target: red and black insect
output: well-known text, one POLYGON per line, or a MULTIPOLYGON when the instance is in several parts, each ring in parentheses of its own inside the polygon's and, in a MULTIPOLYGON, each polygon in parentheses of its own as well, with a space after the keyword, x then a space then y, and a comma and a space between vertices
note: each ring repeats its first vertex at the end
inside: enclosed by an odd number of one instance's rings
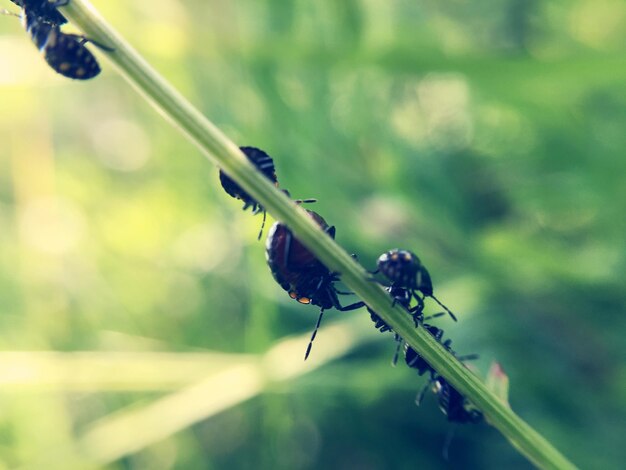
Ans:
MULTIPOLYGON (((306 247, 296 238, 288 227, 281 222, 276 222, 269 231, 266 243, 266 259, 272 274, 277 283, 287 292, 291 298, 303 304, 310 304, 320 307, 320 314, 305 354, 305 361, 308 356, 322 319, 325 310, 333 308, 342 311, 350 311, 364 306, 363 301, 344 306, 339 303, 338 294, 346 294, 336 289, 335 283, 339 280, 338 274, 332 272, 306 247)), ((329 226, 320 215, 313 211, 305 211, 331 238, 335 238, 335 226, 329 226)))
POLYGON ((407 250, 394 249, 384 253, 378 258, 377 265, 377 270, 373 274, 380 272, 392 283, 390 287, 397 288, 403 288, 408 290, 418 302, 418 310, 421 311, 424 305, 423 301, 424 297, 429 297, 436 301, 451 317, 455 321, 457 320, 455 315, 433 295, 433 288, 431 278, 429 273, 416 255, 407 250))

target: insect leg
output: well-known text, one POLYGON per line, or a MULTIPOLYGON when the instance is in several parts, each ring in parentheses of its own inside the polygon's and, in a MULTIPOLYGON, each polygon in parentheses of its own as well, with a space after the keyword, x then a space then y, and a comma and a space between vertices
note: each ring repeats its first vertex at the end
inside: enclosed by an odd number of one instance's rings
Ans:
POLYGON ((444 460, 448 461, 449 459, 449 450, 456 428, 455 426, 451 426, 446 436, 442 450, 442 455, 444 459, 444 460))
POLYGON ((324 309, 323 308, 320 310, 320 314, 317 321, 315 328, 313 332, 306 350, 304 360, 308 360, 307 359, 311 351, 312 345, 313 342, 316 336, 318 330, 320 326, 322 318, 324 313, 324 309))
POLYGON ((360 301, 346 306, 341 306, 337 300, 335 307, 335 308, 340 311, 351 311, 366 306, 365 302, 360 301))
POLYGON ((417 406, 420 406, 426 391, 430 386, 434 380, 434 377, 431 377, 426 383, 420 390, 416 396, 415 402, 417 406))
POLYGON ((446 312, 440 312, 435 314, 434 314, 424 318, 423 320, 426 321, 431 319, 440 317, 446 315, 446 312))
POLYGON ((112 52, 115 50, 114 48, 107 46, 99 42, 92 39, 85 37, 87 36, 71 35, 82 39, 79 42, 80 45, 83 45, 89 42, 93 44, 99 48, 105 51, 112 52))
POLYGON ((396 349, 391 363, 392 367, 396 367, 399 356, 400 349, 404 341, 403 340, 396 332, 395 336, 395 340, 397 343, 396 349))
POLYGON ((430 295, 430 297, 436 301, 451 317, 456 323, 457 319, 455 315, 444 305, 433 295, 430 295))

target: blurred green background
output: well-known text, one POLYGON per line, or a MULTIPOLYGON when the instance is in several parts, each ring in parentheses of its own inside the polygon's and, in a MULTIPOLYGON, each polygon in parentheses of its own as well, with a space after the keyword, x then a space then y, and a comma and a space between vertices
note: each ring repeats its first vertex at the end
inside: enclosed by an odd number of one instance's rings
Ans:
MULTIPOLYGON (((460 316, 458 325, 443 317, 439 322, 459 353, 479 353, 476 369, 483 377, 492 361, 499 360, 510 377, 512 408, 582 468, 621 468, 626 460, 626 364, 624 353, 626 289, 626 3, 618 0, 537 2, 532 0, 415 2, 361 0, 294 2, 276 0, 98 1, 95 7, 157 68, 237 144, 258 146, 274 157, 281 186, 295 197, 318 197, 315 209, 337 228, 337 241, 372 270, 380 252, 400 246, 417 252, 433 277, 436 295, 460 316)), ((449 426, 430 395, 419 409, 412 401, 425 380, 405 366, 389 367, 394 348, 391 335, 375 332, 366 311, 327 314, 310 361, 301 361, 318 310, 291 301, 270 276, 257 235, 261 218, 243 212, 220 188, 216 170, 139 96, 100 54, 103 74, 85 84, 60 77, 47 67, 16 19, 5 15, 0 22, 0 468, 118 469, 247 468, 332 469, 445 468, 527 468, 531 466, 489 425, 457 426, 448 463, 440 455, 449 426)), ((18 10, 7 0, 0 7, 18 10)))

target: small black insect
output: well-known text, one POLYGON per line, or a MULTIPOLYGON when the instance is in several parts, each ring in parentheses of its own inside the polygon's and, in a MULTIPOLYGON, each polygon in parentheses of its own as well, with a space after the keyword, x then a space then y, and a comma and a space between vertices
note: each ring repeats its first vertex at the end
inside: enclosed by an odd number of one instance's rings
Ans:
MULTIPOLYGON (((253 214, 263 212, 263 219, 261 229, 257 238, 260 240, 266 221, 266 212, 262 205, 251 196, 224 172, 220 169, 219 174, 220 182, 223 188, 231 197, 242 200, 244 203, 243 210, 252 209, 253 214)), ((240 147, 240 149, 248 159, 260 172, 277 187, 278 183, 273 160, 267 153, 260 149, 253 147, 248 147, 240 147)))
POLYGON ((49 66, 58 73, 69 78, 81 80, 86 80, 97 76, 101 70, 99 65, 94 56, 84 45, 90 41, 102 49, 111 51, 112 49, 98 43, 83 36, 74 34, 66 34, 60 31, 58 24, 54 24, 47 21, 42 17, 35 15, 25 8, 23 16, 23 23, 32 40, 43 55, 49 66))
MULTIPOLYGON (((420 405, 425 392, 437 376, 436 370, 414 349, 410 345, 405 344, 404 354, 406 364, 417 371, 419 376, 429 373, 429 378, 426 384, 418 393, 415 401, 418 406, 420 405)), ((448 339, 442 342, 444 331, 436 326, 425 324, 423 326, 428 333, 448 351, 455 355, 451 348, 452 341, 448 339)), ((462 359, 470 359, 474 357, 474 355, 461 358, 462 359)))
POLYGON ((19 6, 31 16, 38 17, 43 21, 53 25, 57 25, 59 26, 67 23, 67 19, 57 10, 58 7, 68 5, 70 0, 60 0, 53 2, 46 0, 10 0, 15 4, 19 6))
MULTIPOLYGON (((342 307, 337 296, 343 292, 338 291, 334 283, 338 281, 338 274, 332 272, 307 248, 295 237, 287 226, 281 222, 276 222, 270 229, 266 243, 266 259, 272 274, 277 283, 287 292, 291 298, 303 304, 312 304, 320 307, 320 314, 305 354, 305 361, 308 356, 320 325, 325 310, 333 308, 342 311, 350 311, 364 306, 363 301, 342 307)), ((307 210, 306 212, 330 237, 335 238, 335 226, 329 226, 320 215, 313 211, 307 210)))
MULTIPOLYGON (((418 371, 418 375, 421 376, 426 373, 430 374, 432 379, 435 379, 436 372, 417 351, 414 350, 410 345, 406 344, 405 347, 405 360, 408 366, 418 371)), ((451 340, 449 339, 442 343, 443 334, 443 330, 435 326, 424 324, 423 328, 431 334, 437 342, 441 343, 446 350, 451 351, 451 340)), ((419 404, 421 401, 421 397, 415 401, 419 404)))
MULTIPOLYGON (((398 303, 407 310, 407 312, 413 316, 416 313, 421 313, 416 311, 415 307, 411 308, 410 304, 412 299, 412 294, 407 289, 400 287, 395 287, 391 286, 385 288, 385 289, 393 299, 394 303, 398 303)), ((379 315, 368 306, 366 306, 371 318, 374 323, 376 328, 382 333, 389 331, 393 332, 392 327, 385 322, 379 315)), ((417 327, 418 320, 414 318, 417 327)))
POLYGON ((439 406, 444 415, 448 418, 448 421, 458 423, 477 423, 482 421, 483 417, 483 413, 477 408, 459 392, 453 387, 441 376, 437 376, 434 381, 432 389, 438 400, 439 406))
MULTIPOLYGON (((409 345, 405 343, 404 354, 406 364, 417 371, 419 376, 429 373, 429 380, 416 396, 416 405, 420 405, 425 392, 428 388, 436 379, 438 375, 435 369, 425 360, 423 356, 409 345)), ((452 339, 443 340, 444 331, 436 326, 427 324, 423 324, 423 328, 439 343, 449 352, 461 362, 477 359, 478 355, 474 354, 470 354, 458 357, 451 347, 452 343, 452 339)))
MULTIPOLYGON (((416 327, 424 321, 423 312, 423 307, 419 305, 411 307, 411 301, 413 297, 410 291, 405 288, 392 286, 384 288, 393 299, 394 304, 399 303, 413 319, 416 327)), ((377 329, 382 333, 389 331, 394 333, 394 338, 397 343, 396 350, 392 360, 392 365, 395 366, 398 359, 400 349, 404 341, 398 334, 393 331, 392 327, 385 322, 379 315, 368 306, 366 306, 372 321, 377 329)), ((440 313, 426 317, 429 319, 445 315, 445 313, 440 313)))
MULTIPOLYGON (((431 319, 445 315, 444 311, 424 318, 423 313, 423 306, 419 304, 411 307, 411 301, 414 296, 408 289, 401 287, 390 286, 385 288, 385 289, 393 299, 393 305, 400 304, 413 319, 416 327, 425 320, 431 319)), ((367 309, 370 314, 371 319, 375 324, 375 328, 380 330, 380 332, 393 331, 392 327, 385 322, 379 315, 368 306, 367 309)))
POLYGON ((378 258, 377 265, 377 270, 373 274, 380 272, 392 283, 392 287, 396 287, 404 288, 410 291, 418 302, 420 312, 423 308, 423 297, 430 297, 436 301, 451 317, 455 321, 457 320, 455 315, 433 295, 433 288, 430 275, 417 256, 410 251, 405 250, 394 249, 384 253, 378 258), (419 291, 423 296, 418 295, 419 291))
MULTIPOLYGON (((447 418, 449 422, 459 424, 476 424, 482 422, 484 418, 483 413, 465 397, 442 377, 437 375, 433 382, 432 392, 436 395, 440 409, 447 418)), ((445 440, 442 451, 444 459, 448 461, 448 455, 450 446, 454 433, 455 428, 450 428, 445 440)))
MULTIPOLYGON (((259 232, 258 239, 260 240, 263 232, 266 220, 266 209, 242 188, 223 171, 220 169, 219 174, 220 182, 224 190, 232 197, 244 201, 243 211, 251 208, 253 214, 263 213, 263 218, 261 228, 259 232)), ((253 165, 268 179, 278 188, 278 183, 273 160, 267 153, 260 149, 253 147, 248 147, 244 146, 239 148, 253 165)), ((306 199, 302 200, 295 200, 296 203, 305 203, 316 202, 316 199, 306 199)), ((289 192, 285 190, 282 191, 289 196, 289 192)))
POLYGON ((20 15, 15 15, 5 10, 0 10, 0 13, 9 14, 20 17, 24 27, 50 67, 58 73, 69 78, 84 80, 92 78, 100 73, 100 68, 93 54, 86 48, 85 43, 91 42, 102 49, 109 51, 114 50, 81 35, 61 33, 60 26, 67 22, 66 18, 58 12, 57 7, 69 4, 69 0, 59 0, 55 2, 49 2, 45 0, 10 0, 23 9, 20 15))

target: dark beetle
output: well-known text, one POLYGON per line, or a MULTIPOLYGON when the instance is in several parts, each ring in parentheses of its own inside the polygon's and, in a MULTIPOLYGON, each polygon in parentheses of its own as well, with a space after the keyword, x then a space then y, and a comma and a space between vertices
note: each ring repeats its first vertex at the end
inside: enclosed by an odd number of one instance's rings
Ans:
POLYGON ((377 263, 378 270, 396 286, 419 291, 426 296, 432 295, 433 291, 430 275, 416 255, 408 250, 394 249, 384 253, 378 258, 377 263))
MULTIPOLYGON (((405 344, 404 352, 406 364, 417 371, 420 376, 429 373, 429 380, 416 396, 416 404, 419 406, 423 398, 423 396, 429 385, 435 381, 439 376, 434 368, 425 360, 423 356, 409 345, 405 344)), ((444 331, 436 326, 427 324, 423 324, 423 328, 439 343, 449 352, 462 362, 479 358, 476 354, 470 354, 458 357, 451 347, 452 339, 443 340, 444 331)))
POLYGON ((101 70, 99 65, 94 56, 84 45, 89 40, 79 35, 62 33, 59 27, 43 22, 26 14, 26 28, 35 44, 42 53, 49 66, 58 73, 69 78, 81 80, 86 80, 97 76, 101 70))
MULTIPOLYGON (((402 287, 390 286, 384 288, 393 299, 393 304, 400 304, 413 319, 416 327, 424 320, 423 310, 423 306, 419 304, 415 306, 411 307, 411 300, 414 297, 410 290, 402 287)), ((392 327, 385 322, 379 315, 368 306, 367 309, 370 314, 371 319, 375 324, 375 328, 380 330, 382 332, 393 331, 392 327)), ((429 319, 445 315, 443 312, 426 317, 429 319)))
MULTIPOLYGON (((260 149, 253 147, 244 146, 239 148, 248 159, 258 170, 276 186, 278 185, 273 159, 267 153, 260 149)), ((254 199, 222 170, 219 173, 220 182, 223 188, 231 197, 244 201, 244 210, 251 206, 253 212, 257 213, 263 210, 262 206, 254 199)))
MULTIPOLYGON (((385 289, 393 299, 394 304, 398 303, 413 317, 416 327, 417 327, 423 316, 422 311, 419 306, 411 307, 411 301, 413 296, 410 291, 404 288, 391 286, 385 288, 385 289)), ((396 350, 392 360, 392 365, 395 366, 397 362, 400 348, 403 343, 403 339, 398 334, 393 331, 392 327, 385 322, 377 313, 368 306, 366 306, 372 321, 377 329, 382 333, 389 331, 394 333, 394 338, 397 343, 396 350)))
MULTIPOLYGON (((399 287, 394 287, 386 287, 385 289, 393 299, 394 304, 398 303, 406 309, 408 313, 413 316, 415 307, 411 308, 410 306, 412 295, 407 289, 399 287)), ((380 330, 380 332, 393 331, 393 330, 380 316, 367 305, 367 309, 370 314, 371 320, 375 323, 375 328, 380 330)))
POLYGON ((34 17, 39 17, 43 21, 52 25, 57 25, 59 26, 67 23, 67 19, 56 9, 60 6, 64 6, 68 4, 70 0, 59 0, 55 2, 50 2, 47 0, 10 0, 14 3, 22 8, 24 12, 34 17))
MULTIPOLYGON (((416 328, 425 320, 427 320, 445 315, 445 313, 441 312, 424 318, 423 311, 423 306, 419 303, 411 308, 411 301, 414 296, 409 289, 401 287, 390 286, 385 288, 393 300, 393 304, 400 304, 413 319, 416 328)), ((372 321, 377 329, 382 333, 389 331, 394 333, 394 338, 397 343, 396 350, 392 360, 392 365, 395 366, 398 359, 400 349, 404 342, 401 336, 394 332, 391 326, 386 323, 379 315, 368 306, 366 306, 372 321)), ((423 325, 428 328, 436 328, 429 325, 423 325)))
MULTIPOLYGON (((432 392, 436 395, 440 409, 447 418, 449 422, 461 424, 476 424, 484 421, 484 416, 482 412, 448 382, 442 376, 438 376, 431 382, 433 383, 432 392)), ((451 427, 447 434, 442 450, 443 458, 448 461, 448 455, 455 429, 451 427)))
POLYGON ((49 3, 44 0, 11 0, 23 9, 21 16, 23 25, 34 43, 43 55, 49 66, 58 73, 69 78, 84 80, 91 78, 99 74, 100 68, 94 56, 85 46, 88 41, 107 51, 111 49, 81 35, 62 33, 59 27, 68 21, 55 9, 59 6, 66 5, 69 0, 60 1, 55 3, 49 3))
MULTIPOLYGON (((244 201, 243 211, 251 208, 253 214, 263 213, 263 218, 261 228, 259 232, 258 239, 260 240, 263 232, 266 220, 266 209, 242 188, 222 170, 220 169, 219 174, 220 182, 224 190, 232 197, 244 201)), ((267 153, 262 150, 255 147, 244 146, 239 148, 252 164, 268 179, 278 188, 278 183, 273 160, 267 153)), ((302 200, 295 200, 296 203, 305 203, 316 202, 316 199, 306 199, 302 200)), ((285 190, 282 191, 289 196, 289 192, 285 190)))
MULTIPOLYGON (((404 352, 406 364, 417 371, 419 376, 429 373, 429 377, 427 382, 417 394, 415 401, 418 406, 421 404, 424 394, 430 385, 436 379, 437 375, 436 370, 414 349, 410 345, 405 344, 404 352)), ((424 324, 423 326, 425 330, 429 332, 437 342, 438 342, 448 351, 455 355, 454 351, 452 351, 451 346, 452 341, 449 339, 443 342, 442 341, 444 332, 439 328, 432 325, 424 324)))
MULTIPOLYGON (((252 209, 253 214, 263 212, 263 219, 261 229, 257 238, 260 240, 265 225, 266 217, 266 212, 262 205, 259 203, 233 180, 221 169, 219 173, 220 182, 223 188, 231 197, 242 200, 244 203, 243 210, 252 209)), ((277 177, 275 171, 274 163, 271 157, 262 150, 254 147, 240 147, 240 149, 248 159, 267 178, 276 186, 278 186, 277 177)))
POLYGON ((463 423, 477 423, 483 421, 483 413, 477 408, 459 392, 453 387, 442 377, 438 376, 434 381, 433 386, 433 391, 437 397, 440 409, 450 422, 463 423))
MULTIPOLYGON (((305 360, 309 354, 323 315, 325 310, 332 308, 342 311, 354 310, 365 305, 362 301, 346 306, 342 306, 338 299, 339 292, 336 288, 334 283, 338 281, 338 275, 332 272, 307 248, 295 237, 287 226, 280 222, 276 222, 270 229, 266 243, 266 257, 268 265, 275 280, 289 295, 292 299, 304 304, 311 304, 320 307, 320 314, 305 355, 305 360)), ((314 211, 306 210, 307 214, 331 237, 335 238, 335 226, 329 226, 323 218, 314 211)))
POLYGON ((456 321, 455 315, 433 295, 433 288, 430 275, 417 256, 413 252, 406 250, 394 249, 384 253, 378 258, 377 265, 378 269, 374 273, 380 272, 392 283, 392 287, 400 288, 404 288, 410 291, 418 302, 419 310, 423 309, 423 297, 431 297, 456 321), (423 296, 418 295, 419 291, 423 296))
MULTIPOLYGON (((406 344, 405 347, 405 360, 408 366, 418 371, 418 375, 423 376, 426 372, 430 373, 432 379, 434 379, 436 372, 417 351, 414 350, 410 345, 406 344)), ((443 345, 446 350, 451 351, 451 340, 449 339, 442 343, 441 342, 444 332, 439 328, 428 324, 424 324, 423 327, 427 331, 433 336, 435 340, 443 345)))
MULTIPOLYGON (((266 243, 266 259, 275 280, 294 299, 301 303, 317 305, 325 309, 331 308, 338 304, 336 293, 332 287, 335 277, 324 264, 297 239, 293 235, 289 228, 281 222, 276 222, 269 231, 266 243)), ((335 235, 335 228, 328 225, 324 219, 314 211, 306 210, 307 214, 333 239, 335 235)))

